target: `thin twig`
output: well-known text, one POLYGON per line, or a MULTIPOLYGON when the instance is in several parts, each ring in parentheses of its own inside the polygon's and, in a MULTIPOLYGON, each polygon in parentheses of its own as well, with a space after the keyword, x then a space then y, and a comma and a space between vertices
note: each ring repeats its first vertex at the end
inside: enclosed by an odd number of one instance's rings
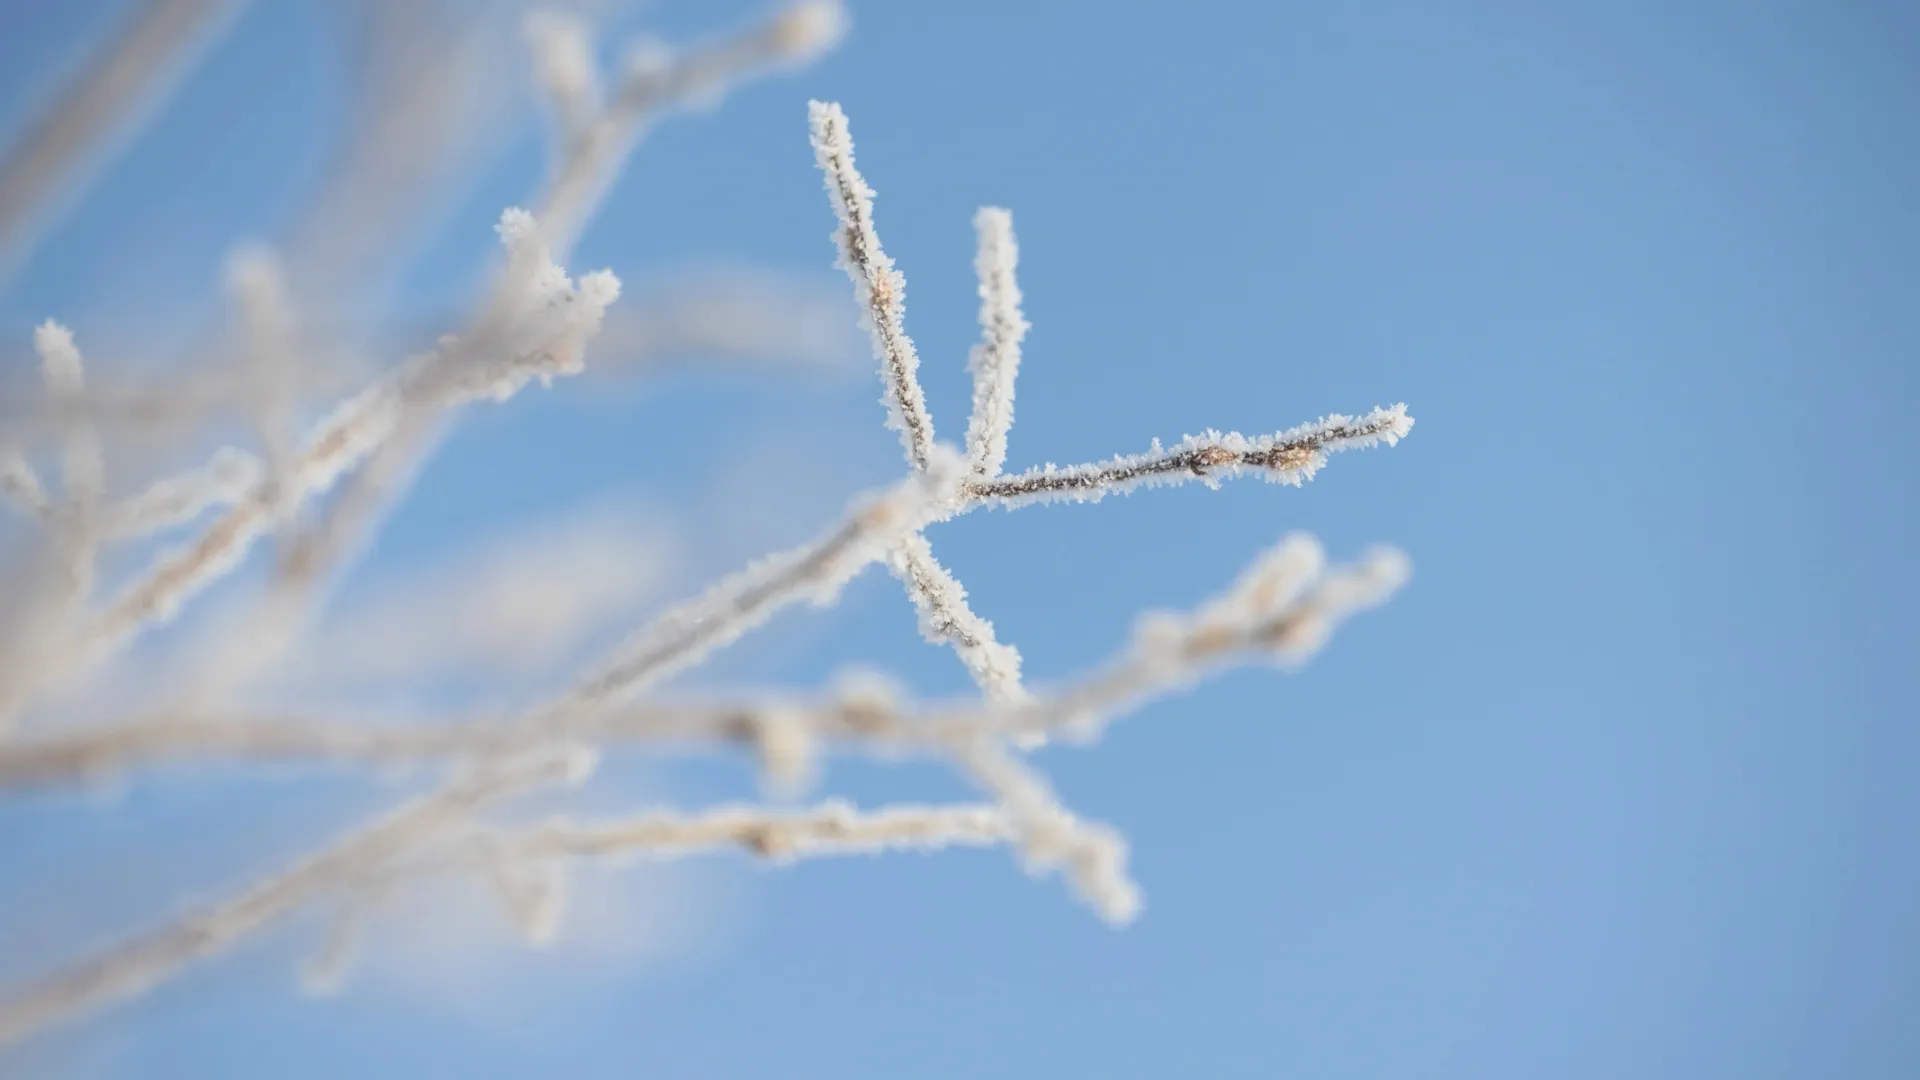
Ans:
POLYGON ((572 755, 548 755, 483 770, 405 806, 227 899, 200 909, 49 976, 0 995, 0 1046, 113 1000, 135 995, 176 973, 180 969, 260 929, 353 877, 376 870, 480 803, 579 776, 581 763, 572 755))
POLYGON ((1012 838, 1008 822, 996 807, 975 805, 945 806, 891 806, 864 813, 843 802, 832 801, 803 810, 782 812, 755 806, 731 806, 694 814, 664 810, 613 821, 585 822, 557 819, 524 830, 504 842, 522 857, 645 855, 649 857, 670 857, 735 848, 781 862, 805 858, 904 850, 928 851, 956 845, 979 846, 1000 843, 1012 838))
POLYGON ((839 264, 852 281, 863 321, 872 335, 875 351, 882 364, 888 427, 899 431, 906 458, 914 469, 926 469, 934 440, 934 429, 917 376, 918 355, 904 328, 904 279, 882 249, 873 224, 873 191, 855 167, 847 119, 837 104, 815 102, 809 104, 811 139, 839 224, 834 234, 839 264))
POLYGON ((228 0, 147 0, 111 41, 68 85, 63 93, 0 160, 0 271, 22 254, 34 228, 45 228, 49 204, 71 196, 76 174, 100 154, 102 147, 163 99, 167 81, 236 4, 228 0))
POLYGON ((558 739, 604 745, 699 746, 749 743, 766 716, 776 713, 805 726, 816 738, 882 754, 934 752, 974 737, 1094 731, 1165 692, 1224 666, 1274 659, 1297 665, 1313 653, 1345 618, 1385 599, 1405 578, 1404 559, 1394 552, 1376 552, 1351 567, 1322 572, 1318 546, 1296 536, 1257 561, 1237 586, 1187 616, 1162 615, 1144 620, 1133 644, 1096 671, 1020 701, 975 704, 901 703, 853 693, 812 701, 786 696, 724 701, 609 703, 561 716, 541 710, 501 718, 476 717, 376 726, 343 718, 250 715, 225 718, 189 715, 155 717, 98 731, 22 740, 0 750, 0 789, 49 786, 171 760, 399 764, 495 756, 558 739))
POLYGON ((977 237, 976 271, 981 338, 968 357, 973 379, 972 405, 966 441, 973 480, 987 481, 1000 474, 1007 454, 1008 435, 1014 419, 1013 404, 1022 340, 1030 327, 1021 310, 1021 294, 1017 281, 1018 248, 1009 211, 991 206, 978 211, 974 220, 977 237))
POLYGON ((1413 420, 1399 404, 1355 418, 1337 414, 1271 435, 1250 438, 1235 432, 1190 436, 1169 451, 1156 444, 1148 453, 1061 468, 1050 465, 985 481, 970 481, 963 490, 967 498, 1008 508, 1058 500, 1090 502, 1143 487, 1200 481, 1214 487, 1223 479, 1252 474, 1274 482, 1297 486, 1315 475, 1331 452, 1394 444, 1412 428, 1413 420))

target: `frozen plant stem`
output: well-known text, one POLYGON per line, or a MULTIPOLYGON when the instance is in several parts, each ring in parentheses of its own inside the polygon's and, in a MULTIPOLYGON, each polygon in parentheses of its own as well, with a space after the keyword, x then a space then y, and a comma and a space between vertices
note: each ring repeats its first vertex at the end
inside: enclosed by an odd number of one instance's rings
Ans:
MULTIPOLYGON (((937 442, 904 314, 904 278, 883 249, 844 113, 836 104, 809 104, 809 137, 837 220, 833 241, 879 364, 887 426, 900 435, 905 477, 859 501, 813 541, 757 561, 652 619, 549 699, 496 714, 382 728, 346 717, 276 718, 222 707, 225 694, 143 702, 143 709, 0 741, 0 789, 19 791, 180 759, 434 765, 443 770, 427 793, 236 893, 0 995, 0 1044, 133 994, 307 906, 332 904, 338 915, 315 972, 318 986, 336 985, 365 913, 386 890, 443 869, 488 882, 532 943, 559 931, 560 864, 576 859, 663 858, 734 849, 779 862, 818 856, 1006 844, 1033 873, 1057 873, 1102 917, 1118 925, 1136 917, 1142 902, 1119 830, 1074 813, 1022 750, 1062 735, 1092 736, 1157 695, 1236 663, 1301 664, 1348 616, 1382 602, 1407 579, 1405 557, 1384 548, 1330 570, 1316 542, 1293 535, 1254 561, 1227 590, 1191 611, 1143 616, 1127 644, 1099 669, 1036 691, 1023 680, 1021 656, 970 606, 966 588, 937 558, 925 529, 975 509, 1097 499, 1149 486, 1256 476, 1294 486, 1314 477, 1334 452, 1396 443, 1413 425, 1402 404, 1252 437, 1211 431, 1140 454, 1005 474, 1025 332, 1011 214, 989 207, 974 217, 980 336, 967 357, 973 393, 963 452, 937 442), (832 604, 852 577, 883 561, 910 597, 923 637, 953 649, 978 691, 961 701, 920 702, 853 680, 825 695, 775 694, 673 702, 654 696, 659 687, 799 603, 832 604), (739 746, 759 756, 768 781, 786 793, 813 782, 822 749, 943 759, 985 794, 989 805, 854 807, 833 799, 795 810, 733 804, 699 812, 667 808, 599 821, 506 821, 512 796, 584 778, 596 750, 627 745, 684 753, 739 746)), ((809 58, 838 38, 845 16, 834 2, 793 4, 748 33, 679 55, 643 51, 617 78, 603 78, 584 24, 544 15, 527 26, 556 128, 557 155, 534 214, 509 210, 497 227, 507 252, 461 332, 334 408, 298 443, 287 437, 291 307, 271 257, 237 260, 233 287, 260 382, 257 453, 233 448, 119 501, 104 501, 99 444, 83 422, 52 425, 68 441, 57 493, 42 488, 29 446, 0 445, 0 492, 87 568, 99 539, 140 539, 218 509, 213 522, 57 642, 58 671, 0 664, 0 714, 28 705, 51 679, 102 669, 117 649, 237 568, 251 546, 345 480, 345 491, 295 530, 286 557, 230 651, 213 650, 221 691, 281 670, 302 624, 322 581, 368 538, 456 407, 576 372, 620 285, 609 271, 569 278, 560 265, 630 149, 657 115, 715 97, 746 75, 809 58)), ((48 370, 49 411, 75 412, 80 354, 51 322, 36 341, 48 370)))
POLYGON ((80 174, 116 136, 122 136, 163 96, 169 78, 235 6, 234 0, 141 0, 137 11, 51 106, 34 120, 18 143, 0 155, 0 275, 32 243, 34 233, 45 229, 80 174))
POLYGON ((697 815, 665 810, 616 821, 586 822, 558 819, 532 828, 504 842, 523 858, 642 856, 662 858, 737 848, 779 862, 815 857, 907 850, 930 851, 952 846, 982 846, 1005 842, 1011 834, 1004 816, 993 806, 898 806, 864 813, 843 802, 830 802, 802 811, 773 811, 757 806, 725 807, 697 815))
MULTIPOLYGON (((83 633, 62 669, 90 668, 155 620, 165 621, 187 600, 238 565, 249 547, 307 499, 324 492, 386 445, 395 432, 417 430, 421 413, 444 410, 484 396, 504 401, 534 376, 551 377, 557 357, 542 344, 501 364, 487 358, 499 349, 502 304, 518 303, 525 278, 509 274, 494 284, 470 337, 477 343, 412 364, 337 410, 312 434, 278 490, 261 485, 219 517, 194 542, 164 557, 83 633)), ((537 200, 543 215, 537 232, 516 232, 539 246, 533 266, 563 255, 652 119, 691 99, 713 99, 734 84, 758 74, 805 62, 833 45, 844 31, 844 14, 836 0, 811 0, 788 6, 755 29, 684 55, 639 65, 594 126, 591 139, 571 148, 537 200)), ((386 501, 379 478, 358 489, 335 527, 321 527, 325 545, 309 552, 315 565, 328 565, 364 531, 386 501)), ((393 450, 370 475, 377 478, 407 475, 415 466, 409 450, 393 450)), ((610 290, 582 305, 580 318, 597 330, 601 313, 617 292, 617 280, 605 273, 610 290)), ((0 695, 22 703, 30 698, 36 687, 22 686, 0 695)), ((597 275, 586 275, 581 287, 594 294, 597 275)))
POLYGON ((917 377, 918 355, 904 328, 904 279, 882 249, 873 224, 873 191, 855 167, 852 143, 845 115, 837 104, 815 102, 808 105, 812 144, 839 222, 834 237, 839 253, 839 263, 854 283, 855 297, 882 365, 888 426, 899 432, 907 459, 914 469, 926 469, 934 439, 933 425, 917 377))
POLYGON ((192 962, 222 949, 311 901, 315 897, 405 854, 410 848, 481 803, 580 775, 583 764, 574 756, 548 754, 453 781, 433 795, 408 804, 328 848, 299 861, 228 900, 206 907, 101 953, 14 995, 0 995, 0 1045, 86 1009, 142 992, 192 962))
POLYGON ((972 411, 967 434, 968 457, 974 481, 985 481, 999 475, 1006 459, 1008 437, 1013 421, 1013 397, 1020 359, 1020 346, 1029 327, 1020 308, 1022 296, 1015 276, 1018 254, 1010 211, 989 207, 980 209, 973 220, 978 238, 975 265, 980 301, 981 340, 970 353, 969 364, 973 377, 972 411))
POLYGON ((480 758, 533 748, 556 739, 610 746, 643 745, 684 753, 743 743, 772 713, 843 750, 888 755, 941 752, 968 739, 1077 732, 1088 736, 1160 695, 1225 667, 1263 662, 1304 663, 1348 617, 1385 601, 1405 581, 1405 557, 1389 550, 1375 551, 1349 567, 1323 568, 1317 543, 1296 535, 1249 567, 1250 580, 1191 613, 1146 617, 1133 643, 1095 670, 1017 701, 919 703, 837 696, 823 700, 781 696, 712 701, 610 703, 556 720, 551 714, 501 718, 467 715, 379 729, 342 716, 149 716, 101 731, 18 741, 0 751, 0 789, 52 786, 161 763, 218 760, 386 765, 480 758))

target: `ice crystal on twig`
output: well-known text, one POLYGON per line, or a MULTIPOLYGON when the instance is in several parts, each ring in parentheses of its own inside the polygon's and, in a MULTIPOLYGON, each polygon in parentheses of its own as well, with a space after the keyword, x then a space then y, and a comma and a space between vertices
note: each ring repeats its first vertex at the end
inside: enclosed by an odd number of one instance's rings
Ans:
MULTIPOLYGON (((552 167, 527 210, 506 210, 496 226, 505 253, 457 330, 324 410, 301 413, 296 397, 311 359, 297 261, 246 247, 229 262, 228 288, 255 450, 235 447, 111 497, 96 410, 71 332, 49 321, 33 335, 47 389, 35 423, 0 429, 0 491, 69 570, 65 586, 9 612, 0 650, 0 719, 41 709, 39 727, 0 734, 0 793, 69 785, 106 775, 214 761, 432 767, 436 782, 411 801, 231 894, 0 994, 0 1044, 142 991, 300 911, 332 915, 305 979, 317 992, 337 989, 376 903, 416 879, 441 873, 489 889, 530 944, 560 934, 567 867, 580 860, 665 859, 735 851, 776 863, 830 856, 1003 844, 1033 874, 1058 874, 1078 897, 1114 925, 1136 919, 1143 902, 1120 830, 1072 810, 1025 750, 1066 733, 1086 740, 1167 691, 1235 664, 1299 665, 1346 619, 1387 599, 1408 577, 1406 557, 1386 548, 1330 568, 1317 542, 1296 533, 1254 560, 1226 590, 1189 611, 1146 614, 1105 665, 1050 683, 1027 684, 1020 659, 936 555, 927 530, 973 510, 1093 500, 1146 487, 1248 476, 1299 486, 1339 451, 1397 443, 1414 423, 1401 404, 1252 437, 1211 431, 1141 454, 1006 473, 1025 321, 1011 214, 985 207, 974 217, 980 336, 965 357, 973 384, 964 453, 938 442, 905 318, 904 277, 880 245, 872 188, 855 164, 848 118, 837 104, 809 104, 809 137, 836 220, 833 244, 878 361, 887 426, 899 433, 906 475, 861 499, 808 543, 756 560, 654 616, 543 699, 478 715, 457 713, 380 726, 323 709, 273 716, 237 693, 294 658, 323 589, 396 501, 459 409, 579 372, 621 285, 609 270, 571 276, 562 265, 624 159, 655 119, 712 101, 741 79, 809 59, 841 37, 846 18, 836 2, 791 5, 743 32, 687 51, 641 43, 617 73, 602 73, 590 27, 574 17, 538 13, 522 26, 555 133, 552 167), (923 638, 952 649, 977 691, 954 701, 924 701, 880 678, 848 675, 827 693, 670 695, 664 685, 797 604, 831 605, 850 580, 883 563, 909 597, 923 638), (804 807, 658 808, 618 818, 515 820, 513 798, 582 781, 600 750, 641 744, 662 752, 741 749, 757 757, 767 795, 785 800, 823 781, 822 763, 836 753, 940 759, 984 794, 983 805, 855 807, 835 799, 804 807), (280 557, 251 606, 188 665, 185 693, 148 693, 107 716, 59 716, 48 689, 111 664, 121 648, 235 571, 256 541, 279 533, 280 557), (212 517, 99 604, 90 590, 100 544, 140 540, 212 517), (43 484, 35 465, 58 450, 59 476, 43 484), (302 437, 294 418, 319 415, 302 437)), ((496 584, 539 580, 561 623, 596 605, 569 600, 596 562, 497 576, 496 584)), ((528 608, 476 590, 465 604, 416 603, 480 621, 498 615, 525 642, 528 608)), ((8 237, 8 199, 33 177, 0 166, 0 242, 8 237)), ((624 337, 678 333, 665 318, 624 337)), ((449 647, 500 639, 477 631, 449 647)))
POLYGON ((989 206, 977 212, 974 222, 979 241, 975 263, 980 301, 981 340, 970 353, 969 364, 973 377, 972 411, 967 436, 969 458, 975 480, 986 480, 998 475, 1006 459, 1008 435, 1013 422, 1013 397, 1020 359, 1020 347, 1029 326, 1021 310, 1021 295, 1015 276, 1018 254, 1009 211, 989 206))
POLYGON ((856 299, 882 365, 888 427, 898 431, 908 460, 917 469, 926 469, 935 435, 917 375, 919 358, 904 328, 904 279, 882 249, 873 222, 873 192, 855 166, 846 116, 837 104, 811 102, 808 109, 813 145, 839 225, 833 235, 839 254, 839 264, 853 281, 856 299))

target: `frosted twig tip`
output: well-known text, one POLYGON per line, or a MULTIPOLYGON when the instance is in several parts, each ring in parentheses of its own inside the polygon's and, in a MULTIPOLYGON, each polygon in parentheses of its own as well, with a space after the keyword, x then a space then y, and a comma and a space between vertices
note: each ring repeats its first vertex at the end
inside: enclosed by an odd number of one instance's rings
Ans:
POLYGON ((844 6, 839 0, 807 0, 794 5, 777 17, 772 27, 776 48, 792 62, 803 62, 818 56, 831 48, 846 34, 850 21, 844 6))

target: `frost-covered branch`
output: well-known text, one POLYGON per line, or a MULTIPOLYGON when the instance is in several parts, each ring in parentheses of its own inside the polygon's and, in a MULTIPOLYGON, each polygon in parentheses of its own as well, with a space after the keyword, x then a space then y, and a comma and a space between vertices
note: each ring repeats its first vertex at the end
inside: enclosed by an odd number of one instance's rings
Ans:
POLYGON ((804 64, 833 46, 845 32, 846 18, 839 0, 807 0, 787 7, 761 25, 716 43, 677 54, 656 46, 636 48, 608 105, 595 111, 589 89, 599 80, 580 41, 568 41, 569 31, 554 32, 555 23, 537 24, 533 35, 541 73, 551 100, 568 127, 563 154, 536 206, 557 254, 567 252, 616 172, 653 119, 680 106, 716 103, 735 85, 759 74, 804 64))
POLYGON ((102 531, 108 540, 136 539, 187 523, 211 509, 236 505, 255 491, 268 474, 263 462, 255 455, 233 447, 223 447, 201 466, 157 480, 139 493, 103 509, 102 531))
POLYGON ((1308 658, 1347 617, 1387 599, 1407 577, 1405 557, 1384 548, 1349 566, 1327 569, 1317 542, 1294 535, 1255 561, 1232 588, 1190 613, 1145 616, 1131 644, 1098 670, 1015 701, 906 703, 859 681, 824 700, 776 696, 732 700, 611 702, 559 716, 553 708, 515 716, 479 716, 378 725, 349 717, 252 715, 227 717, 194 714, 152 717, 97 731, 21 740, 0 749, 0 788, 54 785, 168 761, 228 760, 402 764, 489 756, 526 750, 557 738, 597 745, 649 745, 695 749, 716 744, 753 745, 771 716, 803 729, 808 738, 848 750, 888 755, 942 753, 971 739, 1093 731, 1168 691, 1227 665, 1272 661, 1295 665, 1308 658))
POLYGON ((999 844, 1011 838, 1011 827, 996 806, 892 806, 863 812, 844 802, 831 801, 804 810, 782 811, 742 804, 691 814, 668 810, 645 813, 614 821, 590 822, 556 819, 525 830, 503 841, 520 858, 625 856, 670 857, 736 848, 780 862, 816 857, 999 844))
POLYGON ((295 453, 294 382, 304 358, 297 352, 292 300, 288 296, 284 269, 278 256, 258 246, 240 249, 228 259, 226 287, 234 307, 253 405, 249 416, 266 454, 266 477, 277 490, 285 486, 295 453))
POLYGON ((236 4, 231 0, 144 0, 136 13, 50 107, 41 113, 18 142, 0 157, 0 271, 32 241, 31 230, 45 227, 49 213, 62 199, 70 199, 79 173, 101 154, 101 149, 162 98, 168 81, 236 4))
MULTIPOLYGON (((304 907, 336 916, 313 971, 318 985, 335 985, 367 914, 396 886, 440 869, 478 874, 535 943, 556 929, 560 866, 576 858, 671 857, 733 848, 773 859, 1006 843, 1033 873, 1059 872, 1083 900, 1116 925, 1133 919, 1141 904, 1120 833, 1071 811, 1021 749, 1064 734, 1091 738, 1142 703, 1233 663, 1299 664, 1348 616, 1385 600, 1407 577, 1405 557, 1383 549, 1330 571, 1316 543, 1295 535, 1254 561, 1230 588, 1188 613, 1148 615, 1106 665, 1050 686, 1023 683, 1020 654, 969 606, 965 588, 937 559, 924 529, 974 509, 1097 499, 1143 486, 1254 475, 1298 486, 1340 450, 1395 443, 1413 424, 1402 405, 1251 438, 1211 431, 1144 454, 1004 475, 1024 320, 1010 214, 988 207, 975 218, 980 337, 967 359, 974 386, 964 455, 938 443, 904 322, 904 282, 874 231, 872 190, 856 168, 846 117, 836 104, 810 104, 810 140, 838 221, 834 240, 880 364, 888 426, 899 432, 908 472, 808 543, 751 564, 650 620, 556 696, 493 714, 384 724, 324 711, 286 717, 243 707, 229 690, 289 666, 320 587, 403 491, 452 409, 576 372, 620 285, 608 271, 570 279, 559 265, 626 155, 655 116, 714 98, 744 76, 814 55, 843 29, 837 2, 794 4, 749 33, 679 55, 643 49, 616 79, 603 80, 585 24, 545 15, 526 25, 560 147, 534 215, 511 210, 499 222, 506 253, 460 330, 335 407, 295 443, 290 394, 310 342, 293 332, 291 295, 275 258, 241 255, 229 272, 261 456, 231 449, 116 503, 102 503, 103 471, 70 335, 50 322, 36 338, 50 387, 42 421, 0 432, 0 494, 40 521, 55 554, 90 569, 97 537, 136 539, 221 511, 185 548, 167 553, 83 624, 79 639, 0 639, 0 715, 161 621, 239 563, 255 540, 288 525, 282 560, 245 618, 189 655, 220 687, 178 693, 178 674, 131 707, 83 699, 61 723, 0 743, 0 790, 48 787, 165 762, 209 760, 430 767, 439 784, 407 805, 226 898, 0 996, 0 1044, 157 983, 304 907), (853 576, 883 560, 906 589, 927 640, 952 646, 979 690, 960 701, 924 702, 851 678, 825 694, 724 694, 713 700, 664 701, 648 693, 801 601, 830 604, 853 576), (828 752, 942 759, 979 787, 992 805, 855 807, 833 800, 793 811, 735 804, 698 812, 661 809, 609 820, 520 824, 492 817, 501 800, 584 774, 595 751, 624 745, 673 754, 731 747, 754 753, 775 796, 796 795, 828 752), (32 467, 32 436, 49 432, 67 444, 59 491, 46 493, 32 467)), ((460 604, 426 602, 402 587, 382 599, 456 620, 462 611, 518 622, 470 587, 460 604)), ((611 590, 590 560, 564 567, 565 581, 611 590)), ((12 618, 31 627, 48 605, 38 595, 12 618)), ((296 686, 272 685, 284 700, 307 700, 296 686)), ((525 559, 564 561, 540 544, 525 559)))
POLYGON ((486 828, 465 842, 365 874, 344 887, 320 948, 301 969, 302 987, 312 994, 337 993, 364 935, 370 912, 406 879, 436 873, 480 875, 528 945, 545 946, 559 934, 567 896, 568 864, 582 860, 614 864, 640 859, 662 861, 738 850, 783 866, 805 859, 990 846, 1008 841, 1014 834, 997 807, 976 805, 891 805, 865 812, 837 799, 801 809, 783 810, 736 804, 695 812, 660 809, 612 819, 577 820, 563 815, 530 826, 486 828))
POLYGON ((814 542, 768 558, 716 584, 703 595, 667 612, 624 644, 598 674, 571 691, 562 705, 569 710, 589 707, 630 694, 695 662, 769 619, 777 610, 804 599, 827 604, 847 581, 893 546, 901 536, 918 530, 949 501, 963 469, 956 454, 936 446, 929 470, 910 478, 882 496, 859 505, 842 524, 814 542))
POLYGON ((1169 451, 1156 444, 1150 452, 1068 467, 1048 466, 968 484, 963 491, 968 498, 1008 508, 1052 501, 1096 501, 1110 494, 1125 493, 1144 487, 1200 481, 1212 487, 1224 479, 1256 474, 1272 482, 1297 486, 1315 475, 1332 452, 1396 444, 1414 425, 1403 404, 1352 417, 1337 414, 1272 435, 1247 437, 1235 432, 1189 436, 1169 451))
POLYGON ((565 142, 590 137, 589 129, 604 106, 600 75, 591 30, 584 19, 564 12, 538 10, 527 16, 523 28, 533 59, 537 84, 565 142))
POLYGON ((1077 894, 1106 920, 1117 925, 1132 921, 1142 904, 1138 887, 1126 873, 1127 846, 1117 831, 1103 824, 1084 821, 1061 804, 1045 777, 1011 751, 997 737, 976 735, 957 741, 953 753, 962 770, 1005 811, 1028 871, 1039 875, 1060 868, 1077 894))
MULTIPOLYGON (((533 380, 577 370, 580 344, 596 330, 603 311, 618 296, 619 280, 607 270, 583 275, 577 284, 555 269, 537 279, 538 290, 500 352, 451 374, 431 362, 445 353, 420 359, 336 408, 316 426, 292 465, 284 491, 271 492, 260 482, 186 547, 162 555, 145 575, 98 615, 79 641, 75 667, 114 649, 150 621, 165 621, 186 601, 238 564, 252 543, 301 502, 324 492, 392 437, 410 402, 425 398, 433 407, 453 408, 483 397, 504 401, 533 380)), ((510 211, 503 217, 502 236, 511 246, 529 233, 524 214, 510 211)))
POLYGON ((576 754, 547 754, 482 769, 398 810, 223 901, 204 907, 47 977, 0 993, 0 1045, 108 1002, 140 993, 195 961, 218 952, 345 883, 378 870, 480 804, 544 786, 578 779, 592 763, 576 754))
MULTIPOLYGON (((848 273, 882 368, 888 426, 899 430, 908 464, 916 469, 927 469, 934 429, 918 378, 918 356, 904 326, 904 278, 883 251, 873 223, 873 191, 856 168, 847 119, 837 105, 812 101, 809 111, 813 145, 839 225, 835 235, 842 268, 848 273)), ((1080 895, 1112 922, 1130 921, 1138 907, 1138 891, 1124 874, 1125 847, 1112 830, 1083 823, 1060 804, 1042 775, 1013 754, 996 735, 958 739, 952 749, 956 762, 1005 812, 1029 868, 1038 872, 1063 864, 1080 895)), ((979 220, 981 250, 976 265, 981 279, 983 346, 974 353, 975 413, 968 434, 968 468, 975 477, 990 476, 1004 459, 1019 341, 1025 327, 1019 312, 1010 219, 988 211, 979 220)), ((1023 701, 1018 652, 996 640, 991 624, 972 611, 961 584, 939 564, 923 532, 915 530, 888 553, 889 565, 918 610, 921 632, 931 643, 950 643, 989 702, 1023 701)))
POLYGON ((0 498, 10 503, 23 515, 36 519, 44 515, 48 507, 46 492, 31 464, 17 451, 0 452, 0 498))
MULTIPOLYGON (((410 472, 413 454, 399 448, 386 450, 395 432, 417 432, 422 416, 484 396, 503 401, 532 378, 578 371, 580 339, 596 331, 605 308, 618 293, 618 281, 608 272, 584 276, 555 336, 541 339, 500 314, 516 307, 523 292, 549 308, 556 292, 574 289, 545 253, 564 251, 652 114, 692 98, 717 95, 733 82, 769 67, 806 60, 836 41, 845 22, 837 2, 810 2, 790 7, 755 31, 670 61, 637 64, 587 140, 572 148, 539 201, 548 216, 537 224, 525 213, 503 217, 502 237, 515 257, 508 263, 531 268, 498 285, 466 347, 444 347, 427 360, 416 361, 343 406, 311 437, 274 501, 263 486, 212 524, 196 542, 156 563, 146 579, 125 592, 82 637, 74 667, 109 652, 150 620, 166 620, 186 599, 236 566, 248 547, 302 500, 326 490, 370 455, 381 455, 379 466, 302 545, 301 570, 332 565, 377 516, 397 478, 410 472), (486 357, 506 352, 505 362, 486 357)), ((420 438, 414 434, 402 443, 410 449, 420 438)))
MULTIPOLYGON (((97 433, 90 424, 78 423, 67 432, 62 455, 62 496, 69 515, 90 517, 101 496, 105 476, 102 452, 97 433)), ((67 411, 84 391, 85 381, 82 357, 69 328, 49 320, 34 330, 34 347, 42 362, 43 378, 49 403, 56 410, 67 411)))
POLYGON ((974 613, 967 604, 965 589, 935 558, 924 533, 917 532, 906 538, 888 556, 889 566, 904 585, 918 611, 921 633, 932 644, 950 643, 976 683, 991 701, 1018 701, 1026 695, 1020 681, 1021 659, 1017 650, 996 640, 991 624, 974 613))
POLYGON ((973 478, 980 482, 998 476, 1005 462, 1009 432, 1012 425, 1014 392, 1020 359, 1020 345, 1029 327, 1020 308, 1022 298, 1016 279, 1018 252, 1009 211, 989 206, 978 211, 974 220, 978 243, 975 264, 980 302, 981 342, 970 352, 969 365, 973 378, 972 407, 967 435, 967 449, 973 478))
MULTIPOLYGON (((432 442, 437 411, 475 391, 504 400, 529 377, 522 364, 503 370, 483 357, 499 351, 527 306, 551 305, 556 283, 567 283, 553 256, 568 249, 653 115, 696 96, 716 99, 730 84, 773 66, 805 61, 831 45, 842 32, 844 17, 836 1, 817 0, 792 6, 755 31, 675 59, 656 55, 634 64, 613 103, 596 115, 597 77, 583 26, 551 18, 534 20, 529 28, 541 81, 572 127, 562 159, 537 201, 540 217, 513 210, 503 217, 499 231, 511 257, 462 345, 446 347, 415 369, 391 405, 392 417, 381 438, 367 448, 365 464, 323 517, 291 541, 281 567, 281 586, 268 607, 263 649, 252 649, 265 662, 292 645, 304 600, 372 528, 405 485, 432 442)), ((535 348, 541 379, 580 371, 581 337, 535 348)), ((588 315, 588 335, 598 331, 606 303, 617 295, 618 282, 606 273, 607 295, 588 315)), ((601 282, 583 279, 582 290, 600 291, 601 282)))
MULTIPOLYGON (((99 511, 105 480, 104 456, 98 432, 91 424, 81 422, 69 428, 63 441, 61 460, 61 499, 50 509, 66 577, 60 622, 85 603, 91 591, 100 539, 99 511)), ((49 319, 34 330, 34 347, 41 359, 47 400, 53 409, 64 411, 83 393, 85 381, 82 358, 69 329, 49 319)), ((7 709, 0 709, 0 724, 5 722, 7 709)))
POLYGON ((926 469, 935 433, 917 377, 919 358, 904 328, 904 279, 883 250, 873 224, 873 191, 855 167, 847 119, 837 103, 809 102, 809 116, 812 144, 839 224, 833 236, 839 255, 838 264, 851 278, 863 322, 872 336, 877 357, 881 360, 888 427, 899 432, 908 462, 916 469, 926 469))

